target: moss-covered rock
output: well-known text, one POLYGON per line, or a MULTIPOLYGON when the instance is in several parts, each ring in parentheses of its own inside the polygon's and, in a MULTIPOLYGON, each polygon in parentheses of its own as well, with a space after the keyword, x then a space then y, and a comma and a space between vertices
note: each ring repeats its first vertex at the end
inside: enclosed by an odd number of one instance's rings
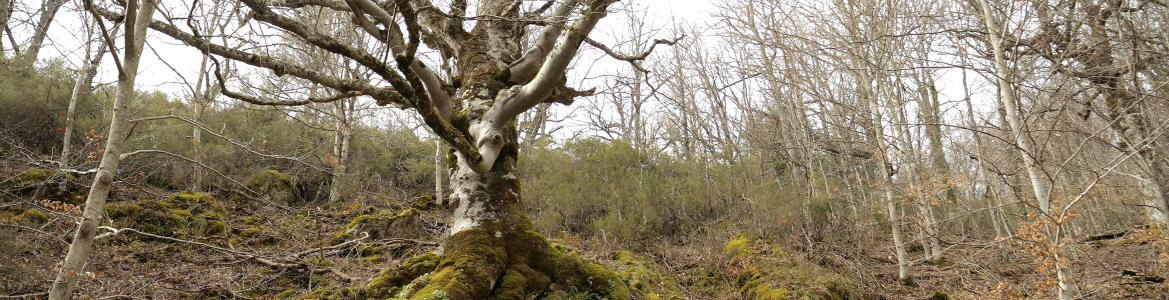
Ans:
POLYGON ((365 232, 369 234, 372 240, 395 238, 416 238, 422 236, 420 213, 417 209, 409 209, 398 213, 388 210, 384 210, 375 214, 367 215, 362 215, 355 218, 346 226, 341 230, 335 233, 330 243, 336 244, 352 238, 360 236, 360 233, 365 232))
POLYGON ((418 210, 423 211, 429 210, 435 208, 435 199, 434 195, 426 193, 421 193, 414 196, 409 199, 409 203, 411 203, 411 207, 418 210))
POLYGON ((656 300, 661 299, 684 299, 683 295, 672 277, 667 274, 663 275, 657 271, 657 267, 653 261, 646 260, 629 251, 619 251, 613 253, 609 258, 615 261, 614 271, 626 284, 636 299, 656 300))
POLYGON ((180 193, 165 201, 143 200, 133 203, 112 203, 105 206, 106 214, 121 227, 132 227, 148 233, 167 236, 183 236, 187 235, 202 236, 214 236, 227 234, 229 228, 224 221, 226 216, 226 209, 212 196, 200 193, 180 193))
POLYGON ((33 209, 29 209, 18 215, 12 216, 9 220, 10 222, 18 224, 35 225, 39 225, 48 222, 48 216, 44 213, 33 209))
POLYGON ((290 205, 299 203, 301 199, 298 193, 297 185, 295 181, 290 175, 274 170, 265 170, 247 179, 244 184, 254 191, 258 192, 272 201, 277 203, 281 203, 290 205))
POLYGON ((818 265, 799 258, 790 256, 778 246, 749 234, 743 233, 736 236, 725 245, 724 250, 729 259, 726 269, 731 271, 742 299, 765 300, 808 299, 841 300, 860 299, 852 283, 845 278, 818 265))
POLYGON ((37 168, 30 168, 25 171, 18 174, 11 179, 3 183, 5 187, 23 186, 40 183, 46 180, 53 175, 53 172, 48 170, 37 168))

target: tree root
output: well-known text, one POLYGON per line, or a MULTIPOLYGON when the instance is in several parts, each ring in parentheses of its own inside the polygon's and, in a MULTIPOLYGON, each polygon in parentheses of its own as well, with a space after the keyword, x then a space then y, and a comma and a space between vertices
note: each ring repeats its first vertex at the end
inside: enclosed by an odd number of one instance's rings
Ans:
POLYGON ((503 226, 486 224, 477 228, 457 233, 448 240, 445 251, 439 250, 411 258, 397 267, 383 272, 363 286, 329 290, 317 290, 299 299, 377 299, 394 298, 417 299, 593 299, 630 299, 630 291, 625 282, 615 273, 598 264, 585 262, 577 252, 564 245, 550 242, 534 230, 503 230, 503 226))

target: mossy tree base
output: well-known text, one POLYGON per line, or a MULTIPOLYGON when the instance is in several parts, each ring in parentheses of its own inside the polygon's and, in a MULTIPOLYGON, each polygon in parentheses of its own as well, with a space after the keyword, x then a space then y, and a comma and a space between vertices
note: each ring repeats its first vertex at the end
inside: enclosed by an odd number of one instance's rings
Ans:
POLYGON ((497 224, 484 224, 477 228, 457 233, 448 240, 445 253, 439 254, 432 252, 409 259, 396 268, 385 271, 364 286, 331 290, 317 290, 299 299, 501 299, 630 299, 630 292, 624 281, 615 273, 598 264, 585 262, 575 251, 564 245, 550 242, 533 229, 511 230, 497 224))

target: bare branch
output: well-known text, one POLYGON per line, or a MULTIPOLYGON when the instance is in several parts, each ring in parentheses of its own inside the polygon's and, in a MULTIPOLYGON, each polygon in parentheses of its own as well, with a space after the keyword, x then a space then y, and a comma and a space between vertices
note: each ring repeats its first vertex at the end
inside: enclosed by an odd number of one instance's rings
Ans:
MULTIPOLYGON (((512 121, 519 114, 548 99, 558 88, 563 86, 565 81, 564 73, 572 59, 576 54, 584 37, 588 35, 599 20, 607 14, 606 10, 612 0, 597 0, 590 3, 581 16, 570 29, 561 34, 556 46, 549 52, 534 78, 527 84, 500 91, 496 98, 494 106, 477 122, 470 124, 469 129, 483 158, 481 162, 468 161, 468 166, 476 172, 481 174, 489 172, 505 143, 503 138, 504 126, 512 121)), ((534 48, 536 52, 529 50, 528 54, 538 54, 543 48, 534 48)), ((543 38, 548 31, 540 33, 543 38)), ((563 12, 559 8, 557 13, 563 12)), ((538 45, 544 41, 537 41, 538 45)))
POLYGON ((278 159, 291 160, 302 164, 317 171, 328 173, 330 171, 305 162, 299 157, 276 155, 261 153, 253 149, 239 141, 229 138, 193 120, 178 116, 169 115, 165 116, 148 117, 130 120, 127 122, 132 123, 136 123, 146 121, 169 119, 176 119, 187 123, 217 137, 221 138, 238 147, 250 153, 264 157, 278 159))
MULTIPOLYGON (((389 82, 393 88, 403 95, 414 95, 414 89, 402 76, 390 69, 388 65, 378 59, 371 54, 361 49, 355 48, 333 37, 312 29, 299 22, 276 13, 259 0, 241 0, 255 12, 255 19, 275 26, 288 31, 300 37, 306 42, 325 50, 348 58, 368 68, 389 82)), ((279 70, 273 69, 279 74, 279 70)))
POLYGON ((298 8, 308 6, 316 6, 325 7, 339 11, 350 11, 343 1, 319 0, 268 0, 267 4, 275 7, 298 8))
MULTIPOLYGON (((124 73, 115 44, 112 37, 108 31, 105 25, 94 6, 92 0, 85 0, 85 5, 87 10, 94 15, 96 23, 98 24, 102 34, 103 40, 105 41, 114 61, 119 74, 124 73)), ((11 39, 11 33, 9 35, 11 39)))
POLYGON ((564 79, 564 73, 572 59, 576 54, 582 41, 591 31, 599 20, 605 16, 607 7, 612 0, 597 0, 591 3, 580 19, 569 30, 562 34, 559 41, 549 54, 546 61, 541 67, 539 72, 532 81, 520 87, 509 90, 512 95, 506 95, 502 92, 497 104, 485 116, 490 120, 501 124, 541 102, 548 98, 564 79))
MULTIPOLYGON (((392 89, 376 87, 364 82, 348 80, 343 80, 320 73, 301 66, 281 61, 270 57, 253 54, 215 44, 182 31, 173 25, 153 20, 149 23, 151 28, 197 49, 251 65, 272 70, 279 75, 287 74, 321 84, 322 85, 343 92, 356 91, 372 97, 377 100, 379 105, 394 104, 401 108, 407 108, 411 105, 396 91, 392 89)), ((121 14, 98 8, 97 11, 104 17, 108 19, 121 19, 121 14)))
POLYGON ((660 39, 656 39, 653 44, 651 44, 649 49, 642 53, 637 55, 623 55, 615 52, 605 45, 587 37, 583 40, 592 46, 601 50, 611 57, 628 62, 636 69, 644 73, 649 72, 642 68, 635 62, 643 60, 650 55, 656 46, 660 44, 665 44, 671 46, 675 45, 681 39, 685 38, 685 34, 672 40, 660 39))
POLYGON ((510 66, 507 70, 509 74, 508 81, 516 83, 523 83, 531 79, 540 70, 540 66, 543 64, 563 30, 569 16, 575 9, 580 0, 567 0, 558 7, 549 18, 550 20, 537 37, 533 46, 525 51, 524 55, 510 66))
POLYGON ((361 92, 353 91, 342 93, 328 97, 310 97, 298 100, 266 100, 243 94, 230 91, 225 85, 218 60, 213 57, 211 58, 216 68, 214 73, 222 94, 228 97, 257 105, 276 106, 293 106, 306 105, 312 103, 327 103, 343 99, 361 96, 361 92))

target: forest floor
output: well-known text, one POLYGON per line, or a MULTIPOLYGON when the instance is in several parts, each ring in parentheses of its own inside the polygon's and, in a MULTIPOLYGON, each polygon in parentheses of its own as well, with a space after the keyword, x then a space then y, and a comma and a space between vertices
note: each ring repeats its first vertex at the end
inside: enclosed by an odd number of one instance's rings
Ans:
MULTIPOLYGON (((446 212, 404 199, 387 199, 364 195, 345 205, 280 208, 218 194, 214 203, 184 204, 162 191, 121 186, 107 209, 114 227, 151 228, 167 222, 173 239, 128 232, 98 241, 77 292, 91 299, 283 299, 305 295, 315 289, 360 285, 405 259, 431 250, 442 241, 446 212), (411 238, 392 238, 392 233, 381 232, 382 237, 361 239, 344 231, 355 219, 393 215, 413 208, 422 208, 411 238), (152 215, 142 211, 125 212, 133 203, 147 211, 151 205, 151 200, 168 213, 152 215), (191 212, 208 216, 199 221, 191 212), (217 220, 227 227, 215 230, 217 220)), ((1037 271, 1034 256, 1013 243, 977 245, 991 238, 969 238, 946 246, 944 265, 913 264, 915 288, 896 284, 897 267, 888 243, 881 238, 842 243, 815 243, 798 235, 780 239, 750 238, 727 231, 668 241, 663 239, 627 249, 600 238, 583 238, 563 233, 547 235, 578 250, 583 256, 624 272, 628 282, 644 281, 664 299, 763 299, 760 286, 790 297, 843 295, 856 299, 1052 299, 1051 276, 1037 271), (818 281, 840 280, 850 291, 835 293, 839 288, 818 281), (620 250, 629 250, 645 262, 631 262, 620 250), (653 276, 628 271, 635 264, 653 276)), ((25 197, 8 197, 0 207, 0 295, 42 295, 55 275, 54 265, 63 259, 74 214, 65 203, 41 202, 25 197)), ((1159 245, 1133 236, 1070 244, 1077 291, 1086 299, 1169 299, 1169 284, 1162 281, 1168 274, 1157 270, 1159 245)), ((921 258, 920 247, 910 257, 921 258)))

